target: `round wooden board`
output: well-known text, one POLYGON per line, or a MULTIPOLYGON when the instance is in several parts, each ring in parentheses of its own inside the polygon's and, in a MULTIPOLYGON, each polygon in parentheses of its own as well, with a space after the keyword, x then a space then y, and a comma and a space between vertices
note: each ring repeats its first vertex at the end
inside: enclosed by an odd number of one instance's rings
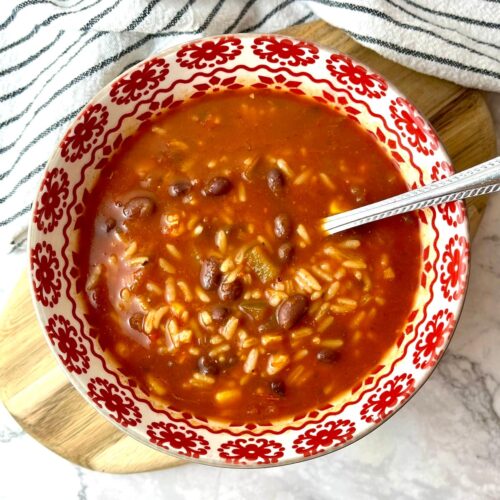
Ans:
MULTIPOLYGON (((0 398, 13 416, 26 431, 44 445, 70 461, 91 469, 116 473, 129 473, 160 469, 184 463, 141 444, 123 433, 103 418, 87 404, 69 383, 47 347, 37 322, 29 293, 28 276, 24 272, 0 319, 0 398)), ((385 59, 356 43, 341 31, 318 21, 286 29, 283 33, 301 37, 344 52, 365 63, 399 87, 431 121, 448 151, 456 169, 462 170, 493 157, 496 153, 495 136, 491 117, 481 93, 426 75, 420 74, 385 59)), ((476 232, 487 202, 486 198, 476 198, 468 202, 471 235, 476 232)))

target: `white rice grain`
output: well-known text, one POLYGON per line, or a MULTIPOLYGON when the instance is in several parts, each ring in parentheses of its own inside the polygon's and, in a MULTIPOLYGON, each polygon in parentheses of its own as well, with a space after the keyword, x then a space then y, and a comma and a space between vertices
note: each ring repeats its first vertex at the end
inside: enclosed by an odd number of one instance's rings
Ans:
POLYGON ((248 374, 254 371, 256 367, 258 359, 259 353, 259 352, 257 348, 253 348, 249 353, 243 367, 243 371, 248 374))

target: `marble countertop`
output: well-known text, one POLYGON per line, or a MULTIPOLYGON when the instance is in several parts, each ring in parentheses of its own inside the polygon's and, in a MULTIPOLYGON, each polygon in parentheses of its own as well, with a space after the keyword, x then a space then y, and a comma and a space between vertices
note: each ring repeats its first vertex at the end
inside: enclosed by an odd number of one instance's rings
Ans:
MULTIPOLYGON (((407 405, 379 429, 353 445, 327 456, 297 465, 263 470, 230 470, 190 464, 163 471, 122 476, 97 473, 76 467, 43 447, 21 430, 0 404, 0 500, 20 500, 38 498, 56 500, 124 500, 140 498, 155 499, 274 499, 278 500, 311 499, 392 499, 397 498, 500 499, 500 306, 500 194, 491 198, 488 209, 472 247, 472 265, 469 289, 463 313, 450 346, 431 378, 407 405)), ((25 265, 26 257, 22 254, 8 256, 1 262, 0 308, 25 265)), ((489 95, 489 103, 495 117, 498 141, 500 145, 500 95, 489 95)))

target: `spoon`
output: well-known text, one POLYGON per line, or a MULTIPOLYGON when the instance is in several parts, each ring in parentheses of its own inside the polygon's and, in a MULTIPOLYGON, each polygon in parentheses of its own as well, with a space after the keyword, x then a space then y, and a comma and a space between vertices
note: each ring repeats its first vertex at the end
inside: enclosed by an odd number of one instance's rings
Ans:
POLYGON ((320 224, 323 231, 329 235, 374 221, 426 207, 496 192, 500 190, 500 157, 496 157, 479 165, 441 180, 390 198, 355 209, 321 219, 320 224))

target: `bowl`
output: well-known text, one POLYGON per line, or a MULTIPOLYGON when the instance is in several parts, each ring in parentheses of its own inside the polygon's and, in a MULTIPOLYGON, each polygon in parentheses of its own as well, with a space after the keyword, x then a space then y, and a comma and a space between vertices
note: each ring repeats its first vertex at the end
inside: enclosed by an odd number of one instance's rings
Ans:
POLYGON ((335 109, 363 126, 390 157, 411 189, 453 174, 451 163, 433 128, 403 95, 376 73, 347 56, 299 39, 272 35, 233 35, 207 38, 169 48, 132 67, 101 90, 75 118, 49 160, 33 208, 29 237, 32 299, 47 342, 72 384, 94 408, 130 436, 162 452, 211 465, 257 467, 294 463, 339 449, 366 435, 395 413, 427 379, 447 346, 461 310, 468 276, 469 240, 464 203, 458 202, 420 210, 421 264, 418 289, 412 309, 395 343, 383 360, 352 389, 331 403, 286 420, 266 424, 213 422, 173 407, 159 407, 119 370, 100 345, 81 308, 82 280, 74 260, 79 228, 89 193, 106 161, 144 121, 206 94, 244 88, 271 89, 304 96, 335 109))

